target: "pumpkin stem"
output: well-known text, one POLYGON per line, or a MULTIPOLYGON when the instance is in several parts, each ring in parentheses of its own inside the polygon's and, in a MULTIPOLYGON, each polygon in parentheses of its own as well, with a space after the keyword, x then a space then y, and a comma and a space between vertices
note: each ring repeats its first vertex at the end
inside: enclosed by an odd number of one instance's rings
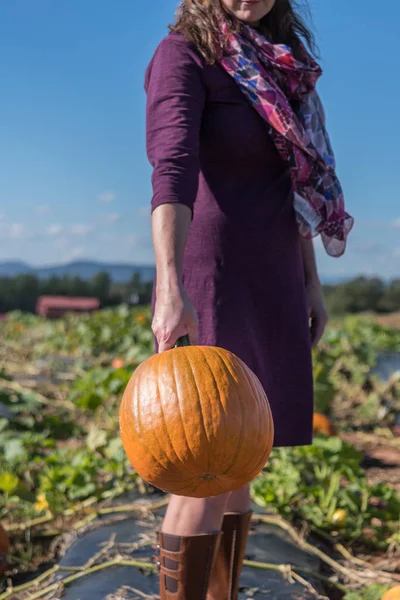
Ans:
POLYGON ((188 335, 184 335, 177 340, 175 347, 182 347, 189 346, 190 344, 189 337, 188 335))

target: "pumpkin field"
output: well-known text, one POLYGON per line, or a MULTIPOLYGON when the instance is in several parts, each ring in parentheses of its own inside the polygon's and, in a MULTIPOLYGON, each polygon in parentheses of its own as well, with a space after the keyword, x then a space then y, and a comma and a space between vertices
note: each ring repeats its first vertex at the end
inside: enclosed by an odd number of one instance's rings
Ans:
MULTIPOLYGON (((141 479, 134 471, 126 457, 119 434, 118 415, 122 394, 135 368, 153 353, 150 309, 121 307, 99 311, 90 316, 71 314, 62 319, 49 321, 26 313, 11 313, 0 325, 0 546, 2 580, 0 600, 48 597, 40 592, 62 551, 66 534, 78 533, 101 516, 116 512, 109 507, 131 491, 164 504, 167 498, 141 479)), ((312 576, 322 584, 325 598, 359 600, 400 599, 400 590, 387 592, 400 585, 400 371, 396 361, 400 347, 400 329, 395 322, 379 321, 371 314, 332 321, 314 355, 315 401, 314 446, 274 450, 260 476, 252 484, 253 501, 259 507, 258 520, 279 525, 299 546, 319 558, 321 569, 312 576)), ((293 569, 294 577, 308 576, 293 569)), ((119 510, 129 512, 129 506, 122 504, 119 510)))

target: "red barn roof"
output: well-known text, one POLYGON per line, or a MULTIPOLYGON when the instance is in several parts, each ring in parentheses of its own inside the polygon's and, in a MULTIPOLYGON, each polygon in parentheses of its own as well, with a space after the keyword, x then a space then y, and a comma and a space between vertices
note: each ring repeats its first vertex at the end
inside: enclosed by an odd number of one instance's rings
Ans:
POLYGON ((64 312, 69 311, 88 311, 97 310, 100 306, 100 300, 97 298, 77 297, 55 296, 40 296, 37 302, 36 312, 41 315, 45 315, 50 311, 55 310, 64 312))

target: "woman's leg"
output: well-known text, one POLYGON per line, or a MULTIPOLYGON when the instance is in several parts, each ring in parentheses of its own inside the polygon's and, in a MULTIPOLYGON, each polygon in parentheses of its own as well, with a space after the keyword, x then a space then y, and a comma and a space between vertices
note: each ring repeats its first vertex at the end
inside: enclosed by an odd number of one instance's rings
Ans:
POLYGON ((176 496, 171 496, 162 529, 164 533, 180 536, 190 536, 203 533, 209 533, 221 530, 224 512, 226 512, 230 494, 223 494, 219 496, 201 499, 176 496))
POLYGON ((244 513, 249 511, 251 506, 250 487, 251 486, 247 485, 238 490, 231 492, 224 512, 237 513, 244 513))
POLYGON ((188 498, 180 496, 171 496, 162 529, 164 533, 181 536, 195 535, 201 533, 207 533, 221 530, 224 513, 244 513, 249 511, 251 506, 250 487, 247 485, 231 493, 224 494, 214 497, 201 499, 195 498, 188 498))

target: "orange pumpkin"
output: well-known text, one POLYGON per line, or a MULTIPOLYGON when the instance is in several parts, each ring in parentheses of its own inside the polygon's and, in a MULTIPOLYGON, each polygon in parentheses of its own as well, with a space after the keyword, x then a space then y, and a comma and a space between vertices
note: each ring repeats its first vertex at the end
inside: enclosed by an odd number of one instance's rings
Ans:
POLYGON ((384 595, 382 599, 383 600, 400 600, 400 585, 398 585, 388 590, 384 595))
POLYGON ((149 321, 147 317, 144 313, 138 313, 136 316, 136 322, 139 324, 144 326, 148 324, 149 322, 149 321))
POLYGON ((120 409, 120 431, 124 447, 131 464, 143 479, 158 488, 174 494, 202 498, 237 489, 248 483, 262 470, 272 449, 274 433, 272 415, 267 397, 257 377, 242 361, 229 351, 220 348, 207 346, 189 346, 175 348, 150 357, 135 370, 124 393, 120 409))
POLYGON ((323 434, 327 436, 332 436, 336 435, 336 429, 334 425, 330 419, 326 416, 322 414, 318 413, 314 413, 313 420, 313 430, 314 434, 323 434))
POLYGON ((7 534, 3 527, 0 524, 0 575, 3 575, 7 569, 7 561, 6 556, 8 552, 9 548, 9 539, 7 534))
POLYGON ((121 358, 114 358, 112 362, 112 367, 115 369, 119 369, 124 367, 125 365, 125 361, 121 358))

